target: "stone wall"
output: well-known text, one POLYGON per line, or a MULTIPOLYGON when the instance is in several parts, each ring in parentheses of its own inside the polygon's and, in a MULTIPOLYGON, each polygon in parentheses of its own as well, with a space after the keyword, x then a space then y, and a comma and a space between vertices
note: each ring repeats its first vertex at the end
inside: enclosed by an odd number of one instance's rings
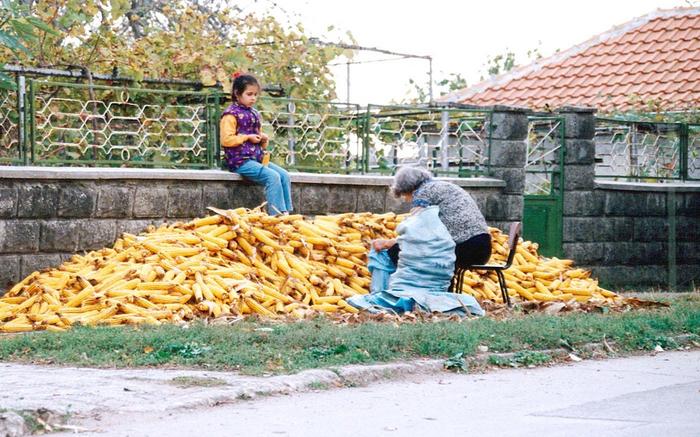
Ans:
POLYGON ((666 287, 674 281, 683 288, 700 283, 700 254, 698 250, 700 222, 700 187, 684 186, 680 184, 643 184, 597 181, 594 189, 578 195, 566 203, 564 226, 564 248, 566 256, 574 259, 579 263, 590 267, 603 283, 611 285, 641 285, 666 287), (675 254, 671 251, 675 244, 675 254))
MULTIPOLYGON (((206 207, 233 208, 258 206, 265 200, 262 187, 245 183, 235 174, 213 170, 197 171, 116 169, 0 167, 0 291, 35 270, 59 264, 73 254, 109 246, 124 232, 138 233, 151 224, 186 220, 207 214, 206 207)), ((387 192, 392 177, 292 174, 293 202, 298 212, 309 215, 355 211, 406 211, 408 206, 397 201, 387 192)), ((503 181, 485 178, 451 180, 472 193, 492 225, 519 218, 518 209, 522 203, 512 196, 503 196, 502 191, 506 185, 503 181), (517 215, 509 217, 508 210, 517 215)))
POLYGON ((563 248, 565 256, 592 270, 602 283, 611 286, 625 286, 642 285, 675 288, 675 283, 685 288, 700 281, 700 253, 697 249, 700 237, 700 183, 649 183, 615 182, 595 179, 595 144, 593 140, 595 131, 594 109, 588 108, 564 107, 560 111, 566 122, 566 145, 563 232, 563 248))

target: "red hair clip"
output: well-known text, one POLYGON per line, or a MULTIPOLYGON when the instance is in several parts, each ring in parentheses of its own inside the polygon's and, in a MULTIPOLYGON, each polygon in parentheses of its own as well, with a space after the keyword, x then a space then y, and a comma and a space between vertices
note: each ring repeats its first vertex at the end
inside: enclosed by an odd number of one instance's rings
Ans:
POLYGON ((232 74, 232 78, 235 79, 242 75, 243 73, 239 71, 237 71, 232 74))

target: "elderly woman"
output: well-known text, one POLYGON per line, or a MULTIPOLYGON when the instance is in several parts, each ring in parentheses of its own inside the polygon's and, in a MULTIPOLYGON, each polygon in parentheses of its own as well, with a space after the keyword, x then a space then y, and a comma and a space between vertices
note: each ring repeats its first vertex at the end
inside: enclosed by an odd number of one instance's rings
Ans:
MULTIPOLYGON (((445 226, 456 244, 455 250, 457 267, 486 263, 491 255, 491 239, 486 222, 475 201, 469 194, 460 187, 452 183, 433 179, 432 174, 425 169, 414 167, 402 167, 396 174, 391 189, 394 195, 412 203, 412 207, 423 207, 434 205, 439 207, 439 218, 445 226)), ((377 240, 373 242, 375 250, 389 249, 389 254, 393 261, 397 261, 400 248, 395 240, 377 240)))

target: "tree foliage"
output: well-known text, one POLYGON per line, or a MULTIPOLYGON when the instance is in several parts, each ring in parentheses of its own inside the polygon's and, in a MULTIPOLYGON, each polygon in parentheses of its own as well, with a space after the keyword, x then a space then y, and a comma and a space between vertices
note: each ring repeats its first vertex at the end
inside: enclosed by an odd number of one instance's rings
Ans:
MULTIPOLYGON (((448 75, 435 83, 436 87, 434 90, 438 96, 442 96, 454 91, 468 87, 467 86, 467 80, 459 73, 449 73, 448 75)), ((428 84, 423 84, 411 78, 409 81, 409 89, 406 96, 401 103, 409 103, 413 104, 417 103, 428 102, 430 95, 428 87, 428 84)))
MULTIPOLYGON (((500 53, 496 55, 487 57, 485 67, 486 77, 482 73, 481 80, 508 72, 519 65, 516 59, 516 54, 508 48, 504 53, 500 53)), ((542 58, 539 46, 527 51, 526 56, 526 62, 531 62, 542 58)))
MULTIPOLYGON (((0 10, 0 53, 17 56, 21 54, 28 58, 32 55, 28 45, 36 41, 39 37, 40 33, 56 34, 56 32, 42 21, 30 15, 29 10, 26 6, 20 3, 7 0, 1 0, 2 7, 0 10)), ((11 77, 2 71, 3 64, 2 60, 7 59, 4 55, 0 60, 0 89, 14 89, 15 85, 11 77)))
POLYGON ((311 44, 301 25, 285 25, 271 15, 248 13, 225 2, 213 2, 201 0, 185 0, 174 2, 162 0, 8 0, 16 7, 25 9, 28 19, 41 26, 35 37, 26 41, 25 50, 1 49, 2 58, 28 65, 63 68, 70 67, 88 68, 92 72, 111 74, 116 70, 121 75, 139 79, 146 77, 200 80, 206 85, 220 84, 230 90, 230 74, 238 69, 257 75, 263 83, 280 84, 294 97, 326 100, 335 97, 333 78, 327 66, 328 62, 340 53, 338 49, 311 44))

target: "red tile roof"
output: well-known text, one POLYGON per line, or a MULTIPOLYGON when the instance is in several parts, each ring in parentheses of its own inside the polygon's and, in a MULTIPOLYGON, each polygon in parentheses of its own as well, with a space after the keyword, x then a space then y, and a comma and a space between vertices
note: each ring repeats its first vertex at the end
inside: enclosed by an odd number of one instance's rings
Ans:
POLYGON ((477 105, 493 105, 497 104, 527 106, 535 109, 552 108, 570 104, 594 106, 601 110, 628 110, 635 106, 634 101, 663 101, 667 109, 681 109, 700 107, 700 8, 678 8, 669 10, 660 10, 617 27, 568 50, 442 97, 437 100, 477 105))

